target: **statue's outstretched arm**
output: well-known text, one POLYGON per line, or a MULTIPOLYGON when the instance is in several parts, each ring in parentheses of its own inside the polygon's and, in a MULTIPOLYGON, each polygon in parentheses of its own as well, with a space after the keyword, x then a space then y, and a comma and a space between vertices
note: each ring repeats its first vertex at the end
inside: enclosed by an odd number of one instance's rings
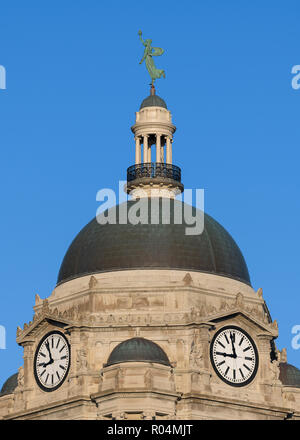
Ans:
POLYGON ((142 38, 142 31, 139 30, 138 33, 140 40, 145 47, 146 45, 146 44, 142 38))

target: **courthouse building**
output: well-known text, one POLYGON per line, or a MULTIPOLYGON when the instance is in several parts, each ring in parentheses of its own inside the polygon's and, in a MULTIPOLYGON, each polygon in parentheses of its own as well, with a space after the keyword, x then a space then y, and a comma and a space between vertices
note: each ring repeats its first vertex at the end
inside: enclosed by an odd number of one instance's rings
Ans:
POLYGON ((256 290, 252 287, 246 263, 241 251, 229 233, 213 218, 193 208, 191 215, 204 219, 204 229, 200 235, 187 232, 191 226, 187 220, 188 207, 175 196, 184 191, 180 168, 173 164, 173 136, 176 128, 166 104, 151 88, 151 95, 143 100, 132 128, 134 136, 135 164, 128 168, 126 192, 132 196, 128 204, 121 204, 88 223, 75 238, 63 258, 55 288, 44 301, 36 294, 33 319, 17 329, 16 341, 24 349, 24 364, 4 383, 0 395, 0 419, 96 419, 100 420, 143 419, 300 419, 300 370, 288 363, 285 349, 279 351, 275 342, 278 335, 277 321, 272 319, 261 289, 256 290), (124 216, 136 218, 139 211, 144 213, 142 222, 124 221, 124 216), (169 208, 170 219, 165 213, 164 208, 169 208))

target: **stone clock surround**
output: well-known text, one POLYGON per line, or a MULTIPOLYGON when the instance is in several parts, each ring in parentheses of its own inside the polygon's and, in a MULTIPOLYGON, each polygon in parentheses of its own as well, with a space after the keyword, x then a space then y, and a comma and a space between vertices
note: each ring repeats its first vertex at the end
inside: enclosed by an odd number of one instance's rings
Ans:
POLYGON ((286 389, 279 380, 278 364, 270 362, 271 342, 278 334, 276 321, 272 322, 260 290, 256 292, 248 285, 229 278, 204 273, 169 270, 131 270, 97 274, 72 280, 57 286, 47 300, 42 300, 36 295, 35 316, 32 322, 18 329, 17 342, 24 347, 24 378, 12 394, 0 398, 0 417, 18 419, 77 419, 147 418, 200 419, 228 418, 235 419, 281 419, 287 416, 293 405, 293 418, 300 418, 300 389, 286 389), (215 373, 209 358, 210 342, 215 332, 227 325, 235 325, 245 330, 255 342, 259 355, 259 369, 253 382, 238 389, 225 384, 215 373), (71 366, 68 376, 62 386, 54 392, 44 393, 36 384, 33 372, 33 359, 38 343, 47 332, 56 330, 64 332, 71 346, 71 366), (143 337, 156 343, 164 350, 170 361, 171 367, 150 363, 136 362, 105 366, 111 351, 121 342, 134 337, 143 337))

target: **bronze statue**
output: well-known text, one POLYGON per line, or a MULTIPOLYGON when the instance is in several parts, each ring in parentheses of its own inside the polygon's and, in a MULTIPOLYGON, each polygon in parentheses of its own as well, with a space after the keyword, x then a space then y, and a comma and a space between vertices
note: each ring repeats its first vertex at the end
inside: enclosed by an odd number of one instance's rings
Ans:
POLYGON ((163 54, 164 53, 164 49, 156 47, 152 47, 152 40, 150 39, 143 40, 142 37, 142 32, 140 31, 139 30, 138 34, 142 43, 145 47, 144 54, 139 64, 142 64, 143 61, 145 61, 147 69, 149 73, 152 80, 152 86, 154 83, 155 79, 160 78, 161 78, 162 75, 165 79, 165 71, 161 69, 157 69, 154 63, 153 56, 159 56, 163 54))

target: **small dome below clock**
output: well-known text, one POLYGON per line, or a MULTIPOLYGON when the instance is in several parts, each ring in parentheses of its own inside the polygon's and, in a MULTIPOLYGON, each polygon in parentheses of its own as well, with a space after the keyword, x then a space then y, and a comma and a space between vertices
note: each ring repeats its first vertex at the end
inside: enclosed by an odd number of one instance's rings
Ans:
POLYGON ((129 362, 144 362, 157 363, 165 365, 170 366, 170 362, 165 352, 154 342, 144 338, 139 337, 135 337, 125 341, 116 346, 112 351, 105 366, 113 365, 118 363, 129 362))
POLYGON ((0 397, 5 395, 12 394, 17 386, 18 384, 18 373, 15 373, 7 379, 3 385, 1 390, 0 393, 0 397))
POLYGON ((283 362, 279 364, 280 369, 280 373, 279 378, 284 385, 289 386, 300 388, 300 370, 296 367, 292 365, 285 362, 283 364, 283 362))

